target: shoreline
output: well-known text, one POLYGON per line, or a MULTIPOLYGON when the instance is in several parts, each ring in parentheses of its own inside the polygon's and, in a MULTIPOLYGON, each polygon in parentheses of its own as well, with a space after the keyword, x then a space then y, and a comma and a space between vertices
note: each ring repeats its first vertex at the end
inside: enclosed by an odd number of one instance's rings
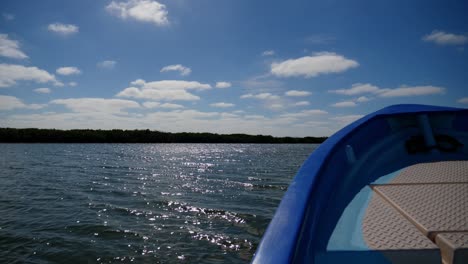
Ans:
POLYGON ((190 132, 180 132, 176 133, 147 130, 122 130, 118 129, 106 130, 80 129, 65 130, 53 129, 23 128, 0 128, 0 143, 57 143, 98 144, 102 143, 143 144, 155 144, 153 143, 174 144, 187 143, 194 144, 198 143, 203 144, 320 144, 328 138, 326 137, 275 137, 268 135, 226 134, 190 132))

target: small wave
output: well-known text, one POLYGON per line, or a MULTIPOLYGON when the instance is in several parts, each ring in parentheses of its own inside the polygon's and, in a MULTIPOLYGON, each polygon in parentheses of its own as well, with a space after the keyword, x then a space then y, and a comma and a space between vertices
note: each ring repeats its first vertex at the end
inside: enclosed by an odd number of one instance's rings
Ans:
POLYGON ((204 216, 209 219, 218 219, 226 221, 237 224, 245 224, 246 220, 241 217, 237 213, 228 211, 227 210, 207 208, 192 206, 185 203, 174 201, 169 201, 167 205, 173 210, 179 213, 195 214, 197 217, 204 216))
POLYGON ((255 189, 259 189, 276 190, 280 190, 285 191, 288 187, 289 186, 280 185, 262 184, 254 184, 253 187, 255 189))
POLYGON ((207 241, 220 247, 225 250, 240 251, 238 250, 244 249, 251 250, 253 247, 252 243, 246 239, 242 239, 235 237, 230 237, 224 234, 212 234, 192 231, 190 230, 191 237, 196 240, 203 241, 207 241))

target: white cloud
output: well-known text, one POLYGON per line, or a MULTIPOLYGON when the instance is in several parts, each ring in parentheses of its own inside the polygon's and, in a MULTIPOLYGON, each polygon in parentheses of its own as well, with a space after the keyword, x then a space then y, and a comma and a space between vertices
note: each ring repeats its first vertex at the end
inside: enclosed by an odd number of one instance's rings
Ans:
POLYGON ((322 115, 327 114, 329 113, 325 111, 320 109, 311 109, 309 110, 305 110, 295 113, 288 113, 280 115, 280 117, 285 118, 301 118, 313 116, 318 115, 322 115))
POLYGON ((194 81, 166 80, 150 82, 147 82, 141 79, 139 79, 132 82, 131 84, 139 87, 129 87, 118 93, 117 96, 122 97, 127 97, 147 99, 160 100, 184 100, 188 101, 193 100, 199 100, 200 98, 193 94, 188 92, 187 90, 204 90, 211 89, 211 86, 209 84, 205 84, 194 81))
POLYGON ((38 88, 34 90, 36 93, 40 93, 47 94, 51 92, 51 89, 47 88, 38 88))
POLYGON ((142 105, 146 108, 155 108, 160 107, 160 103, 158 102, 144 102, 142 105))
POLYGON ((140 108, 140 105, 136 102, 128 100, 115 99, 93 98, 72 98, 68 99, 60 99, 52 100, 50 103, 63 105, 74 112, 83 113, 108 113, 106 114, 115 113, 126 113, 122 110, 134 108, 140 108))
POLYGON ((181 74, 179 75, 185 76, 189 75, 191 73, 191 69, 180 64, 175 64, 177 65, 170 65, 163 67, 160 71, 160 72, 177 71, 181 74))
POLYGON ((48 30, 55 33, 60 34, 65 36, 73 34, 78 33, 79 29, 79 27, 75 25, 71 24, 54 23, 48 25, 48 30))
POLYGON ((215 86, 217 88, 227 88, 231 87, 232 84, 229 82, 217 82, 215 86))
POLYGON ((57 81, 54 82, 54 86, 61 87, 65 86, 66 85, 62 82, 57 80, 57 81))
POLYGON ((215 107, 221 108, 225 108, 234 107, 235 105, 236 104, 221 102, 217 102, 219 103, 214 103, 210 104, 210 106, 215 107))
POLYGON ((459 103, 468 104, 468 97, 463 97, 465 98, 460 98, 457 102, 459 103))
POLYGON ((262 51, 262 56, 271 56, 275 54, 276 53, 272 50, 267 50, 263 52, 262 51))
POLYGON ((357 102, 361 103, 370 101, 371 99, 369 97, 363 96, 361 96, 357 98, 356 101, 357 102))
POLYGON ((116 61, 110 60, 105 60, 97 63, 97 67, 104 69, 113 69, 117 63, 116 61))
POLYGON ((355 102, 351 101, 342 101, 344 102, 339 102, 331 105, 331 106, 336 107, 355 107, 357 104, 355 102))
POLYGON ((199 90, 206 90, 211 89, 211 85, 207 84, 200 83, 196 81, 192 81, 170 80, 163 80, 159 81, 147 82, 141 79, 139 79, 134 81, 130 84, 140 86, 144 89, 158 89, 163 90, 167 89, 182 90, 182 89, 186 90, 190 89, 199 90))
POLYGON ((138 79, 136 80, 131 82, 131 85, 138 86, 143 86, 146 82, 146 81, 142 79, 138 79))
POLYGON ((170 90, 168 89, 161 90, 155 89, 141 89, 134 87, 129 87, 118 93, 117 96, 120 97, 138 98, 142 99, 165 100, 173 100, 190 101, 199 100, 200 97, 190 93, 185 90, 181 89, 170 90))
POLYGON ((0 34, 0 56, 17 59, 23 59, 28 58, 28 56, 20 50, 18 41, 9 39, 7 34, 0 34))
MULTIPOLYGON (((445 88, 441 87, 431 86, 415 86, 407 87, 409 86, 404 86, 397 88, 389 89, 391 88, 380 88, 376 86, 369 84, 362 84, 358 83, 353 85, 348 89, 330 90, 329 92, 348 96, 366 93, 374 94, 380 97, 396 97, 413 96, 417 96, 435 94, 442 94, 445 92, 445 88)), ((369 101, 370 99, 364 96, 360 96, 356 101, 361 102, 369 101)))
POLYGON ((311 104, 307 101, 300 101, 295 103, 294 102, 294 106, 307 106, 311 104))
POLYGON ((279 99, 280 97, 276 95, 274 95, 270 93, 263 93, 255 94, 247 93, 249 94, 245 94, 240 97, 242 99, 252 98, 253 99, 268 100, 272 100, 279 99))
POLYGON ((468 37, 465 35, 456 35, 458 34, 447 33, 443 31, 434 30, 432 33, 423 37, 423 40, 427 42, 431 42, 435 43, 439 45, 463 45, 468 43, 468 37))
POLYGON ((146 108, 160 108, 173 109, 177 109, 184 108, 184 106, 179 104, 166 103, 162 103, 162 104, 158 102, 144 102, 143 105, 146 108))
POLYGON ((378 96, 383 97, 396 97, 415 96, 426 95, 437 94, 441 94, 445 93, 445 88, 432 86, 417 86, 413 87, 403 87, 392 89, 382 89, 378 96))
POLYGON ((160 3, 156 1, 148 0, 129 0, 125 2, 119 2, 113 1, 108 5, 106 6, 106 10, 112 14, 124 19, 130 18, 136 20, 136 21, 152 23, 157 26, 164 26, 169 24, 168 16, 168 12, 165 5, 160 3))
POLYGON ((69 81, 68 86, 74 87, 78 85, 77 82, 70 82, 69 81))
POLYGON ((4 110, 23 109, 32 109, 34 110, 39 109, 44 107, 46 105, 32 104, 25 104, 19 99, 13 96, 10 96, 0 95, 0 110, 4 110))
POLYGON ((286 96, 295 97, 302 97, 306 96, 311 95, 311 92, 305 91, 294 90, 290 90, 285 93, 286 96))
POLYGON ((339 122, 343 126, 353 122, 363 117, 363 115, 347 115, 343 116, 338 116, 329 118, 331 119, 331 120, 339 122))
POLYGON ((329 52, 323 52, 319 53, 316 53, 312 56, 307 56, 296 59, 291 59, 277 63, 271 64, 271 73, 276 76, 281 77, 288 77, 303 76, 308 78, 317 76, 321 74, 338 73, 359 66, 358 62, 345 58, 344 56, 329 52))
POLYGON ((184 106, 179 104, 167 103, 163 103, 159 106, 162 108, 171 109, 177 109, 184 108, 184 106))
POLYGON ((339 94, 346 95, 355 95, 365 93, 377 93, 380 89, 379 87, 369 84, 355 83, 357 84, 353 84, 351 88, 347 89, 332 90, 328 92, 339 94))
POLYGON ((267 105, 268 108, 274 110, 280 110, 284 108, 284 106, 283 105, 278 103, 274 103, 274 104, 267 105))
POLYGON ((242 85, 248 88, 256 90, 269 89, 274 88, 278 89, 283 87, 283 82, 276 80, 270 79, 266 79, 270 74, 266 75, 256 76, 242 82, 242 85))
POLYGON ((20 65, 4 64, 0 64, 0 87, 7 87, 15 85, 17 81, 32 81, 40 83, 52 82, 55 84, 59 83, 55 78, 55 76, 51 74, 44 70, 40 69, 36 67, 27 67, 20 65))
POLYGON ((76 67, 61 67, 56 70, 57 75, 58 74, 67 76, 70 75, 77 75, 81 73, 81 71, 76 67))

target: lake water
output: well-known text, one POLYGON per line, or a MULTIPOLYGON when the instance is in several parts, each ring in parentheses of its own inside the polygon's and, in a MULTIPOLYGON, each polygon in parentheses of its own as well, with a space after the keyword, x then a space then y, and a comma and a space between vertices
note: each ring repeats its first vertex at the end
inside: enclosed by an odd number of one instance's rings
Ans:
POLYGON ((303 162, 318 145, 202 144, 0 144, 0 263, 218 263, 246 263, 250 260, 289 183, 303 162))

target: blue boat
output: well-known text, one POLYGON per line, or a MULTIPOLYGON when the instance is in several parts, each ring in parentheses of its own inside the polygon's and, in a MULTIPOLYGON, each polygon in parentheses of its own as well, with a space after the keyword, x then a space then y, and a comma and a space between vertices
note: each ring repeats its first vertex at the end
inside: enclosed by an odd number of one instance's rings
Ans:
POLYGON ((468 109, 417 105, 394 105, 365 116, 337 132, 317 148, 302 166, 290 185, 264 235, 253 258, 252 263, 454 263, 468 263, 468 109))

